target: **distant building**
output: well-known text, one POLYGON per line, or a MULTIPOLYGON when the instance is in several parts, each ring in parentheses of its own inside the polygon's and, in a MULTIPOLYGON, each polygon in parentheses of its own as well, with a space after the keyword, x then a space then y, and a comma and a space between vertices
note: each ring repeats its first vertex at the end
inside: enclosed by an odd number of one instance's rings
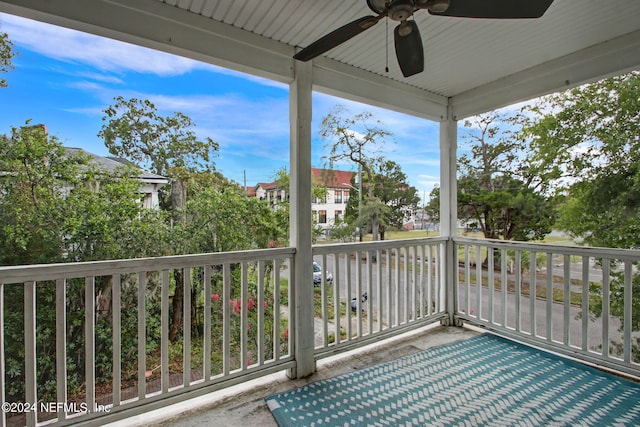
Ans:
MULTIPOLYGON (((321 199, 317 198, 312 199, 312 213, 315 221, 319 228, 325 229, 329 228, 335 223, 336 219, 344 219, 352 181, 355 172, 315 168, 311 168, 313 183, 327 190, 326 196, 321 199)), ((278 202, 288 200, 288 196, 286 189, 280 188, 276 182, 269 183, 258 183, 253 187, 248 187, 246 190, 248 195, 256 197, 260 199, 269 201, 273 206, 277 206, 278 202)))
POLYGON ((125 159, 114 157, 104 157, 91 153, 79 148, 63 147, 70 157, 79 155, 89 157, 89 162, 93 164, 96 168, 110 174, 115 173, 117 169, 126 165, 135 168, 137 174, 130 177, 137 179, 140 183, 139 193, 144 207, 150 209, 157 209, 159 206, 159 189, 169 183, 168 179, 162 176, 145 171, 132 163, 125 159))

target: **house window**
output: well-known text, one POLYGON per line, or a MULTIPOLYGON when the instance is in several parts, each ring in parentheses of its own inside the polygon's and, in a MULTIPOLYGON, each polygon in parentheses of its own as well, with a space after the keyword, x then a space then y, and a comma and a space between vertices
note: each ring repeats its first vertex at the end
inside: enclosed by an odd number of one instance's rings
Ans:
POLYGON ((312 204, 325 204, 327 203, 326 199, 326 195, 322 197, 313 197, 312 200, 312 204))
POLYGON ((334 193, 334 203, 338 204, 342 204, 343 202, 343 194, 342 190, 335 190, 334 193))
POLYGON ((343 220, 343 211, 341 210, 336 210, 335 213, 335 219, 336 221, 343 220))
POLYGON ((325 210, 320 210, 319 213, 318 223, 322 224, 326 224, 327 220, 327 211, 325 210))

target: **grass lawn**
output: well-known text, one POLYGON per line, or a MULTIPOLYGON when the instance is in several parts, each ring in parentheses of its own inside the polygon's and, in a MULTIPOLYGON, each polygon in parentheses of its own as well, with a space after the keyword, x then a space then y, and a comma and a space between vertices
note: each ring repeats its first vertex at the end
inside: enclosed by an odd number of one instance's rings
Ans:
MULTIPOLYGON (((436 231, 413 230, 415 231, 387 231, 385 234, 385 240, 396 240, 430 237, 437 237, 441 234, 436 231)), ((549 243, 565 245, 577 245, 571 238, 567 236, 550 235, 540 242, 543 243, 549 243)), ((482 233, 478 232, 459 233, 460 236, 464 237, 483 238, 482 233)), ((372 234, 368 234, 364 236, 364 241, 372 241, 372 234)))

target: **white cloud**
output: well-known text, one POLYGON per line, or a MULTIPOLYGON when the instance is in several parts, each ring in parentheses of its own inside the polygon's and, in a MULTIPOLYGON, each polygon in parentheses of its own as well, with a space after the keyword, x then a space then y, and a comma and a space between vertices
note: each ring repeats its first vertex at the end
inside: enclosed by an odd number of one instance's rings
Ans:
POLYGON ((131 71, 155 74, 165 76, 180 75, 196 68, 210 67, 208 65, 192 60, 110 39, 96 36, 56 26, 5 14, 0 14, 2 30, 7 33, 12 41, 42 55, 62 61, 84 63, 95 67, 101 70, 110 72, 131 71))
MULTIPOLYGON (((113 103, 113 97, 148 99, 155 104, 162 115, 179 111, 192 118, 197 125, 195 130, 199 137, 210 137, 221 144, 221 165, 224 158, 243 158, 250 162, 252 157, 263 159, 259 167, 275 170, 274 163, 289 162, 289 121, 287 85, 227 69, 101 37, 0 13, 0 27, 20 49, 33 51, 41 55, 74 65, 70 67, 61 66, 51 71, 71 76, 69 87, 91 95, 97 105, 67 105, 63 110, 79 113, 95 119, 103 115, 104 108, 113 103), (250 82, 282 89, 282 96, 275 94, 272 98, 258 97, 251 91, 216 95, 200 94, 171 95, 158 90, 132 89, 125 75, 129 72, 169 77, 182 75, 198 69, 204 69, 213 73, 238 76, 250 82)), ((321 119, 338 104, 344 105, 351 113, 356 114, 366 111, 373 113, 374 119, 382 122, 380 126, 392 132, 393 136, 383 148, 389 158, 400 163, 414 186, 419 173, 437 174, 438 158, 438 124, 408 115, 322 94, 314 93, 314 124, 313 145, 314 166, 319 166, 320 158, 325 152, 324 143, 317 133, 321 119)), ((353 165, 345 164, 340 168, 353 169, 353 165)))

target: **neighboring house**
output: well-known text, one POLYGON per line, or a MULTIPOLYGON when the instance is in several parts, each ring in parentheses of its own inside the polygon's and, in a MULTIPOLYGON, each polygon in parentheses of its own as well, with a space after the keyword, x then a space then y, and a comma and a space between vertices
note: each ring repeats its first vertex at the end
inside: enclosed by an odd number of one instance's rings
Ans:
POLYGON ((81 155, 89 157, 89 162, 99 169, 108 173, 113 173, 119 168, 126 166, 131 166, 140 172, 131 178, 137 178, 140 182, 139 194, 141 194, 141 199, 145 208, 152 209, 157 209, 159 206, 159 199, 158 192, 161 187, 168 184, 169 180, 162 176, 145 171, 127 160, 115 157, 104 157, 91 153, 79 148, 65 147, 66 152, 70 155, 81 155))
MULTIPOLYGON (((312 168, 312 179, 314 184, 327 189, 326 196, 321 199, 317 198, 312 199, 312 211, 314 220, 320 229, 325 229, 329 228, 334 224, 337 219, 344 219, 348 199, 351 188, 351 182, 355 172, 315 168, 312 168)), ((252 188, 246 188, 248 196, 254 196, 260 199, 269 201, 273 206, 277 206, 278 202, 288 199, 288 195, 285 189, 280 188, 275 181, 271 183, 258 183, 252 188)))
POLYGON ((351 183, 355 172, 312 168, 312 179, 315 184, 327 190, 325 197, 321 199, 317 198, 312 199, 312 211, 313 217, 319 228, 324 229, 330 228, 338 218, 343 221, 351 188, 351 183))

